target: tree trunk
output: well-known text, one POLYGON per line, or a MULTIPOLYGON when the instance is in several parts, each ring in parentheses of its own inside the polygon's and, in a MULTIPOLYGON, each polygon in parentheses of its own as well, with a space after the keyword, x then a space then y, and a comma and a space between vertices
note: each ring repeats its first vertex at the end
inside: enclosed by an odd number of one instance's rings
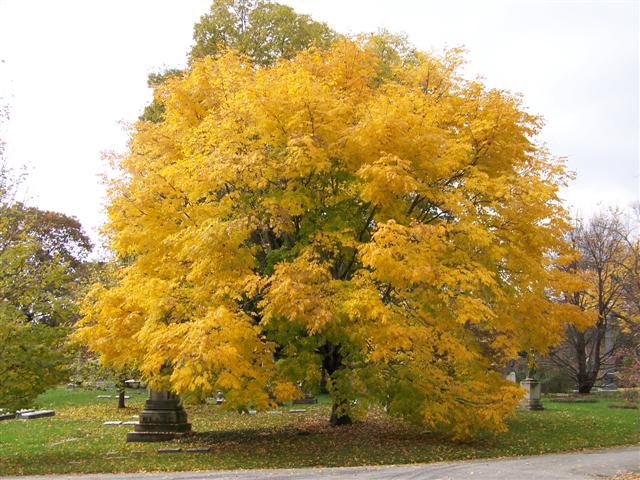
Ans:
POLYGON ((603 357, 601 353, 606 331, 606 322, 602 319, 597 322, 596 326, 591 329, 591 337, 588 342, 584 332, 578 332, 576 336, 577 340, 577 357, 578 363, 577 386, 578 392, 582 394, 589 394, 596 383, 603 361, 603 357))
MULTIPOLYGON (((342 359, 340 352, 340 347, 327 342, 318 350, 323 356, 323 360, 322 364, 327 376, 331 378, 335 372, 343 368, 342 359)), ((349 414, 349 402, 345 399, 334 399, 330 419, 330 425, 335 426, 348 425, 352 424, 352 420, 349 414)))
POLYGON ((320 386, 319 390, 321 394, 328 394, 329 392, 327 385, 327 373, 324 367, 322 369, 321 375, 320 386))
POLYGON ((118 409, 121 409, 125 408, 125 391, 126 393, 124 379, 120 377, 120 380, 118 384, 118 409))
POLYGON ((349 425, 353 423, 351 418, 348 413, 348 402, 342 401, 343 402, 337 401, 333 403, 331 412, 330 423, 332 426, 336 426, 349 425), (342 413, 338 414, 338 412, 342 408, 342 413))
POLYGON ((590 375, 587 375, 578 377, 578 383, 577 387, 578 393, 583 394, 590 394, 595 382, 590 375))

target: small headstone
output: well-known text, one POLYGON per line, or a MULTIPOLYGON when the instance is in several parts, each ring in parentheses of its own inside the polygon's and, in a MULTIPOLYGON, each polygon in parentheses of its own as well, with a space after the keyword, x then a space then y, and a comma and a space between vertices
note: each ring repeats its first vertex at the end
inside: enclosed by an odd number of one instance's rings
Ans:
POLYGON ((248 413, 250 415, 256 415, 257 411, 255 410, 248 410, 247 414, 248 413))
POLYGON ((126 421, 121 423, 123 424, 121 425, 127 425, 131 426, 136 425, 140 422, 137 421, 126 421))
POLYGON ((223 403, 224 401, 223 395, 222 391, 218 391, 216 397, 216 404, 219 405, 223 403))
POLYGON ((52 410, 41 410, 39 411, 34 411, 20 414, 20 418, 25 419, 33 419, 45 417, 50 417, 55 415, 55 412, 52 410))
POLYGON ((304 413, 308 410, 304 409, 291 409, 290 408, 289 413, 304 413))
POLYGON ((66 388, 69 390, 71 390, 75 388, 75 384, 71 382, 70 382, 66 384, 66 388))
POLYGON ((617 403, 609 404, 608 406, 609 408, 620 409, 639 409, 638 404, 629 402, 625 402, 627 403, 617 403))
POLYGON ((124 423, 121 421, 106 421, 102 423, 104 424, 102 425, 107 426, 112 426, 121 425, 124 423))
POLYGON ((270 414, 283 414, 283 411, 281 410, 271 410, 266 413, 270 414))
POLYGON ((97 395, 97 398, 100 399, 109 399, 113 397, 110 395, 97 395))
POLYGON ((0 421, 5 420, 13 419, 16 418, 16 414, 14 413, 4 413, 0 414, 0 421))
POLYGON ((124 383, 126 387, 137 389, 140 388, 140 381, 134 379, 125 380, 125 382, 124 383))
POLYGON ((516 383, 517 381, 516 377, 516 373, 513 371, 511 371, 506 377, 506 379, 512 382, 516 383))
POLYGON ((203 448, 196 448, 186 449, 185 452, 188 453, 207 453, 212 451, 211 447, 207 447, 203 448))
POLYGON ((165 454, 166 453, 178 453, 182 452, 182 449, 180 448, 168 448, 166 449, 158 449, 157 452, 165 454))

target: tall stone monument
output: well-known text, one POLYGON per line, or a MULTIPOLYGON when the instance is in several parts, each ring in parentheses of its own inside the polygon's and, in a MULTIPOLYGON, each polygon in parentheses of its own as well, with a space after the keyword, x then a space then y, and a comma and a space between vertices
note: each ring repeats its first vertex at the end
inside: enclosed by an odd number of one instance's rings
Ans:
POLYGON ((525 389, 525 396, 521 401, 519 407, 525 410, 545 410, 541 402, 541 386, 539 381, 535 378, 537 369, 534 353, 531 351, 528 357, 528 369, 527 378, 520 382, 520 386, 525 389))
POLYGON ((179 396, 167 391, 163 391, 149 390, 149 396, 146 401, 138 423, 134 426, 134 432, 127 432, 127 442, 148 442, 165 441, 173 439, 186 433, 191 431, 191 425, 187 421, 187 414, 182 405, 179 396))
POLYGON ((541 386, 538 380, 531 378, 527 378, 520 382, 520 386, 525 389, 525 395, 520 404, 520 409, 531 410, 545 410, 541 402, 541 386))

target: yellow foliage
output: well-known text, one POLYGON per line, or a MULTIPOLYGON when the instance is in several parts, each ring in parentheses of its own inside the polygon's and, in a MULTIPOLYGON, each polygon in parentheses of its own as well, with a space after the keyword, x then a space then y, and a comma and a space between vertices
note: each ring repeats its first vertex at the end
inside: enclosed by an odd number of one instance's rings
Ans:
POLYGON ((233 51, 199 60, 183 76, 172 78, 156 89, 156 100, 165 106, 164 122, 138 122, 126 157, 120 162, 121 178, 112 184, 106 230, 122 266, 114 286, 95 288, 86 301, 84 319, 76 336, 110 364, 134 363, 155 386, 205 394, 221 389, 231 406, 268 407, 270 392, 282 401, 299 395, 298 382, 305 388, 316 389, 323 364, 335 402, 343 412, 354 399, 385 404, 390 412, 464 438, 482 429, 504 429, 503 418, 514 409, 521 392, 495 371, 520 350, 545 350, 558 339, 565 319, 579 320, 576 312, 552 302, 554 293, 579 286, 579 280, 554 268, 568 257, 563 238, 568 226, 556 192, 567 179, 563 167, 532 141, 541 121, 523 110, 520 98, 464 80, 459 74, 460 51, 439 56, 418 53, 415 61, 380 69, 381 60, 367 43, 342 40, 326 51, 311 50, 267 68, 255 68, 233 51))

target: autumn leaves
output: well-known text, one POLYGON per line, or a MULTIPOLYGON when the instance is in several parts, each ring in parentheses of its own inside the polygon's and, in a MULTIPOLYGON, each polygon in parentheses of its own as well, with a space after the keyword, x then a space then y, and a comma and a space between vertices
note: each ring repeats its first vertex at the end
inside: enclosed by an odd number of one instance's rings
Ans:
POLYGON ((113 185, 108 227, 116 254, 125 259, 114 286, 97 288, 85 304, 86 315, 78 336, 107 362, 135 364, 154 385, 204 396, 221 388, 229 405, 262 407, 300 395, 297 385, 317 390, 323 368, 340 417, 352 417, 369 404, 384 404, 391 413, 462 438, 482 429, 503 429, 503 418, 516 406, 520 390, 497 374, 496 366, 529 347, 544 348, 560 326, 547 292, 554 273, 550 253, 562 251, 566 222, 556 194, 565 172, 529 139, 539 126, 514 97, 462 79, 456 69, 461 60, 457 51, 440 56, 418 52, 410 58, 379 55, 373 39, 358 41, 340 40, 328 51, 308 50, 293 59, 258 68, 232 51, 198 60, 182 75, 169 78, 156 89, 155 97, 164 107, 163 122, 138 122, 128 154, 119 165, 125 180, 113 185), (525 328, 532 317, 539 323, 534 329, 525 328))

